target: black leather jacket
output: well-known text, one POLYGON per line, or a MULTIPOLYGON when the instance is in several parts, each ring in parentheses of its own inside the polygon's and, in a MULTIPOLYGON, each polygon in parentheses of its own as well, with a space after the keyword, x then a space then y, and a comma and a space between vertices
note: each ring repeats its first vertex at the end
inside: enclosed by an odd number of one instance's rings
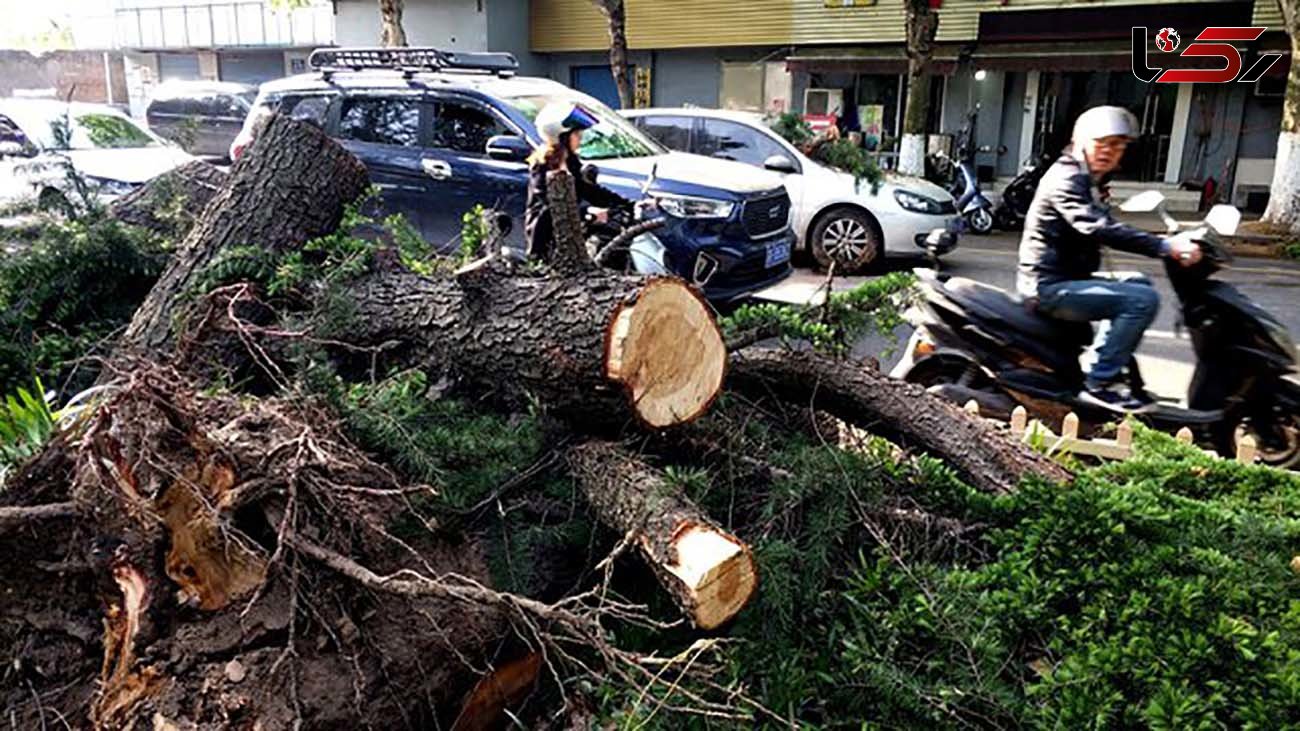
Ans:
POLYGON ((1163 238, 1116 221, 1096 198, 1092 177, 1084 162, 1068 154, 1060 157, 1047 171, 1039 184, 1028 212, 1019 252, 1017 288, 1022 297, 1037 298, 1040 286, 1065 281, 1091 278, 1101 266, 1101 247, 1104 246, 1154 257, 1165 255, 1168 246, 1163 238))
MULTIPOLYGON (((546 165, 534 164, 529 171, 525 217, 525 235, 528 257, 532 259, 549 260, 554 238, 551 214, 546 193, 546 165)), ((625 198, 601 186, 589 183, 580 176, 581 162, 577 155, 569 154, 566 165, 574 180, 578 200, 599 207, 608 208, 629 203, 625 198)))

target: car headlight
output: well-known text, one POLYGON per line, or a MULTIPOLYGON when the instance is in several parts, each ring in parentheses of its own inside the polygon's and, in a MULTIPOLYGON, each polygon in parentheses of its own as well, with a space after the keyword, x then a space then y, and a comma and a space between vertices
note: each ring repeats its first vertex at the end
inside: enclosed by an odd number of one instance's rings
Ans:
POLYGON ((104 195, 119 196, 128 194, 136 189, 136 184, 118 180, 87 176, 87 180, 96 190, 99 194, 104 195))
POLYGON ((734 202, 715 199, 678 196, 657 196, 657 200, 661 210, 670 215, 679 218, 718 218, 725 219, 730 217, 735 207, 734 202))
POLYGON ((906 210, 914 212, 937 215, 942 213, 943 209, 940 203, 926 196, 903 190, 895 190, 894 195, 899 205, 906 210))

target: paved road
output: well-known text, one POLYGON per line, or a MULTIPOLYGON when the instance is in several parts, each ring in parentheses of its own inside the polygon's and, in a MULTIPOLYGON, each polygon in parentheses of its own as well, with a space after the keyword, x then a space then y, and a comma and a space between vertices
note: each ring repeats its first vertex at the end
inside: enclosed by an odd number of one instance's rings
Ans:
MULTIPOLYGON (((1194 355, 1185 331, 1180 338, 1175 336, 1176 299, 1164 275, 1163 264, 1159 261, 1111 251, 1109 268, 1124 271, 1142 271, 1156 282, 1162 296, 1162 309, 1139 351, 1143 372, 1154 391, 1164 396, 1177 397, 1185 394, 1194 362, 1194 355)), ((1242 258, 1219 276, 1236 285, 1250 298, 1280 319, 1295 335, 1300 336, 1300 263, 1242 258)), ((1019 235, 1003 233, 984 237, 964 236, 960 247, 944 260, 944 272, 1008 289, 1013 287, 1019 235)), ((787 282, 762 294, 764 298, 790 302, 807 302, 824 284, 823 276, 800 269, 787 282)), ((929 266, 922 257, 890 256, 882 272, 929 266)), ((879 352, 888 343, 878 338, 861 343, 858 353, 879 352)), ((850 288, 864 281, 865 276, 837 279, 836 289, 850 288)), ((902 338, 910 337, 910 327, 897 333, 902 338)), ((881 365, 891 366, 895 358, 881 365)))

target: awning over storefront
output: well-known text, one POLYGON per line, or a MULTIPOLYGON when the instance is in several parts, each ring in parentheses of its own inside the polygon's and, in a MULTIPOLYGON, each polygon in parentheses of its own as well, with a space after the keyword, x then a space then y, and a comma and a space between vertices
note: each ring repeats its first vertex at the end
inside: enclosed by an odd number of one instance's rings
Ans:
POLYGON ((1132 61, 1131 41, 1127 39, 1121 41, 1114 40, 1082 42, 1014 43, 980 44, 970 56, 972 65, 980 69, 1003 71, 1041 71, 1052 72, 1075 71, 1107 71, 1130 70, 1132 61))
MULTIPOLYGON (((906 73, 908 64, 904 49, 901 45, 874 46, 805 48, 798 50, 786 57, 787 69, 792 72, 829 73, 839 72, 877 74, 893 74, 906 73)), ((950 75, 956 70, 959 50, 962 46, 938 46, 930 64, 931 73, 950 75)))

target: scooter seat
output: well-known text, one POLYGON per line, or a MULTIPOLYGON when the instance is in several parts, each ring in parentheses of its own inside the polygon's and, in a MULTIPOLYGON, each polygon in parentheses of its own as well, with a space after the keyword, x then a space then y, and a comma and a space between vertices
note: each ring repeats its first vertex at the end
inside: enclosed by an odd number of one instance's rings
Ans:
POLYGON ((1073 344, 1088 343, 1094 334, 1089 323, 1072 322, 1051 318, 1030 311, 1023 301, 998 288, 960 277, 953 277, 944 282, 944 288, 955 301, 980 315, 982 319, 998 322, 1002 326, 1042 340, 1047 343, 1064 341, 1073 344))

